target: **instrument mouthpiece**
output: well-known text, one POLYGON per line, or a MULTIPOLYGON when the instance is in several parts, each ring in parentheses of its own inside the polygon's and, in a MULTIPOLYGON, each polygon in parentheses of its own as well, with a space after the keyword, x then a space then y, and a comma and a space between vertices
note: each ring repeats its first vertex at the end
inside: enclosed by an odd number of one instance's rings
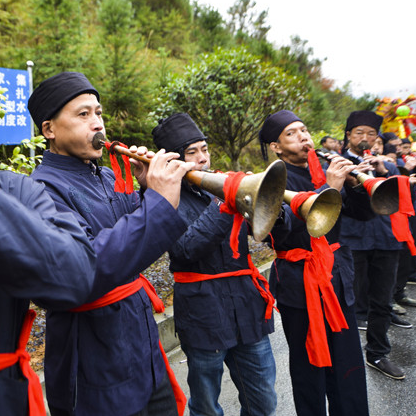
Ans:
POLYGON ((95 133, 92 139, 92 145, 94 149, 99 150, 104 146, 105 141, 105 137, 102 132, 99 132, 95 133))
POLYGON ((368 142, 364 140, 365 141, 360 142, 357 147, 361 150, 369 150, 370 148, 370 146, 368 142))

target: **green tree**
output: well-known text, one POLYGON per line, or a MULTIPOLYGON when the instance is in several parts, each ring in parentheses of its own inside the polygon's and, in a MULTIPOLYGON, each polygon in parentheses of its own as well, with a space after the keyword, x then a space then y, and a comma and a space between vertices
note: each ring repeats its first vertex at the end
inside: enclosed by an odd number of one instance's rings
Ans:
POLYGON ((23 54, 24 47, 27 41, 27 27, 30 21, 27 11, 30 7, 29 4, 29 0, 0 0, 0 67, 17 68, 24 68, 26 61, 29 58, 23 54))
POLYGON ((271 27, 266 25, 266 21, 268 16, 268 11, 262 11, 257 15, 254 10, 256 5, 256 2, 249 0, 236 0, 233 6, 228 9, 228 13, 230 16, 229 28, 234 35, 242 41, 247 37, 251 37, 258 40, 264 40, 271 27))
POLYGON ((208 52, 212 52, 217 47, 226 47, 232 43, 232 36, 224 20, 219 11, 210 6, 200 6, 196 4, 194 6, 194 38, 200 46, 203 51, 208 52))
POLYGON ((101 82, 102 101, 106 117, 106 126, 108 135, 113 138, 131 144, 137 141, 140 129, 139 120, 140 104, 145 102, 143 87, 141 80, 144 71, 139 52, 142 47, 141 36, 135 28, 134 14, 131 2, 127 0, 103 0, 99 9, 98 16, 101 23, 101 30, 100 37, 103 57, 105 64, 101 82))
POLYGON ((288 75, 280 69, 263 64, 258 57, 251 55, 244 49, 225 50, 219 49, 215 52, 204 56, 201 61, 186 68, 183 76, 173 78, 162 91, 158 99, 158 107, 154 114, 155 120, 170 115, 175 112, 187 112, 214 144, 220 148, 229 157, 230 167, 235 170, 240 170, 239 157, 243 149, 258 136, 259 130, 267 115, 284 108, 296 108, 303 100, 304 90, 300 81, 296 78, 288 75))
POLYGON ((133 6, 137 12, 141 8, 147 7, 154 12, 158 12, 160 16, 163 14, 168 15, 172 10, 176 10, 182 14, 186 18, 190 18, 192 15, 192 8, 190 4, 189 0, 132 0, 133 6))
POLYGON ((182 14, 179 10, 173 8, 168 11, 151 12, 150 8, 143 7, 138 13, 137 22, 137 28, 146 40, 146 46, 152 49, 157 50, 162 47, 166 49, 174 57, 180 57, 186 54, 190 46, 191 18, 182 14))
POLYGON ((82 1, 76 2, 69 0, 33 0, 33 23, 29 30, 30 36, 30 46, 27 53, 35 63, 34 74, 34 84, 36 85, 42 80, 63 71, 80 71, 89 61, 89 49, 86 41, 88 37, 83 24, 82 1))
POLYGON ((293 75, 299 76, 309 80, 319 80, 321 77, 321 70, 322 64, 325 59, 321 60, 313 57, 314 52, 312 47, 307 46, 308 40, 302 40, 298 35, 291 37, 291 41, 290 45, 284 46, 277 51, 275 60, 273 63, 281 67, 286 71, 293 75))

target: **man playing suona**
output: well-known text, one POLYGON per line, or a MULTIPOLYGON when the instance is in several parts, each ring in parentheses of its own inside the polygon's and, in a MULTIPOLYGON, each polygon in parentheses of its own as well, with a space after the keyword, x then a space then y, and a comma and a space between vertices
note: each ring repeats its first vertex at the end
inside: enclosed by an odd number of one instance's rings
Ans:
MULTIPOLYGON (((178 212, 187 225, 187 230, 169 250, 171 270, 174 274, 174 310, 175 328, 181 342, 181 346, 187 357, 190 398, 188 403, 191 416, 203 415, 218 416, 225 414, 217 400, 220 394, 224 363, 229 368, 232 379, 238 391, 242 416, 275 416, 277 397, 274 389, 276 374, 275 364, 268 335, 274 330, 272 308, 274 301, 268 289, 268 283, 258 272, 248 255, 247 224, 243 223, 238 236, 238 255, 234 254, 230 244, 230 235, 233 225, 233 216, 221 211, 222 203, 206 191, 184 180, 182 186, 178 212)), ((195 170, 204 170, 210 167, 210 157, 206 138, 187 113, 177 113, 159 122, 152 132, 156 147, 180 153, 182 160, 195 163, 195 170)))
POLYGON ((354 275, 349 247, 339 245, 338 241, 341 219, 346 215, 359 216, 364 219, 373 217, 368 196, 364 190, 357 192, 346 184, 347 180, 356 181, 348 175, 355 168, 351 162, 337 155, 328 156, 331 161, 325 175, 313 149, 314 145, 307 128, 299 117, 286 109, 268 116, 259 134, 263 155, 266 160, 268 148, 284 161, 287 169, 287 189, 296 192, 309 191, 312 196, 331 187, 341 192, 343 200, 343 213, 326 237, 312 238, 308 233, 305 222, 293 213, 298 211, 291 203, 292 210, 286 204, 284 221, 278 220, 272 231, 273 240, 272 244, 277 257, 271 268, 270 284, 271 290, 276 299, 289 349, 290 371, 296 412, 300 416, 326 416, 327 402, 332 416, 368 415, 366 380, 359 335, 353 309, 354 300, 353 285, 354 275))
MULTIPOLYGON (((138 161, 135 171, 139 184, 143 185, 142 192, 114 192, 115 178, 111 169, 97 166, 103 150, 94 148, 91 141, 96 133, 105 133, 99 94, 82 73, 64 72, 47 79, 36 88, 30 98, 28 107, 36 125, 50 144, 50 150, 45 152, 42 163, 31 176, 44 183, 59 211, 73 213, 91 242, 97 255, 97 267, 94 287, 83 308, 62 312, 48 311, 45 362, 45 373, 47 397, 52 416, 70 415, 89 416, 178 415, 174 396, 160 348, 157 328, 152 311, 150 284, 138 274, 170 248, 187 227, 176 211, 182 176, 194 165, 176 160, 179 155, 158 152, 147 166, 138 161), (126 292, 107 293, 123 284, 128 284, 126 292)), ((148 149, 138 149, 144 155, 148 149)))

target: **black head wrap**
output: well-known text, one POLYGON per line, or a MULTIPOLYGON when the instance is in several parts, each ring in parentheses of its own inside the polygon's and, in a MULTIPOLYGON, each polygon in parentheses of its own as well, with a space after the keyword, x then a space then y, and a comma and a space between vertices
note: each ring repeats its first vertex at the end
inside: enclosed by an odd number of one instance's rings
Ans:
POLYGON ((200 130, 190 116, 186 113, 175 113, 167 118, 159 120, 159 124, 153 129, 152 133, 154 142, 158 149, 164 148, 166 151, 170 152, 174 151, 180 153, 183 160, 183 150, 191 144, 200 141, 207 140, 207 138, 200 130))
POLYGON ((259 139, 261 147, 262 155, 264 160, 268 160, 267 149, 269 143, 278 141, 280 135, 286 127, 294 122, 298 121, 302 122, 303 121, 292 112, 287 110, 281 110, 267 117, 259 133, 259 139))
POLYGON ((378 133, 378 137, 380 137, 382 139, 383 143, 384 146, 387 142, 387 138, 386 140, 385 134, 380 131, 378 133))
POLYGON ((357 111, 351 112, 347 120, 345 130, 343 149, 345 149, 348 143, 347 132, 352 130, 355 127, 363 125, 368 126, 374 128, 378 132, 383 121, 383 117, 371 111, 361 110, 363 111, 357 111))
POLYGON ((68 102, 80 95, 86 93, 90 93, 96 95, 98 101, 100 101, 99 94, 89 81, 84 74, 76 72, 62 72, 43 81, 33 92, 28 101, 28 108, 33 119, 40 132, 42 132, 42 123, 53 118, 68 102))

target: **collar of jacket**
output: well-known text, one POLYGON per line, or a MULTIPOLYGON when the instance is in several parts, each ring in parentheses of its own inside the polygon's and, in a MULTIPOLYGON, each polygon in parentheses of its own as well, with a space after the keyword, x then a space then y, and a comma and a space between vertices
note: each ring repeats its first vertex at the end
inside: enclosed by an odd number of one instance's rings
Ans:
POLYGON ((98 167, 97 161, 92 161, 88 164, 81 160, 75 157, 62 155, 53 153, 48 150, 46 150, 43 155, 42 164, 44 165, 63 170, 71 171, 86 172, 98 173, 101 169, 101 167, 98 167))

